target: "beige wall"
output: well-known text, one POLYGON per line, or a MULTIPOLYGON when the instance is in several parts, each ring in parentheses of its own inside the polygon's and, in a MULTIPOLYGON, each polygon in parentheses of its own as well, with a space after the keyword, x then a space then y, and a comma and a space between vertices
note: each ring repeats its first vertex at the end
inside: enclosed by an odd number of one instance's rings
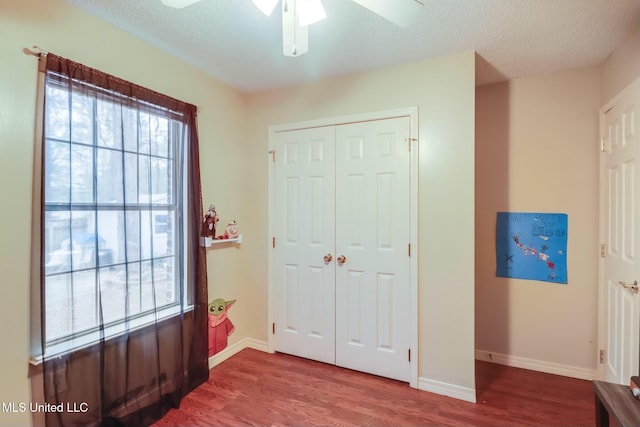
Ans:
MULTIPOLYGON (((30 398, 28 374, 30 317, 38 315, 29 311, 29 275, 32 172, 37 59, 22 52, 36 44, 50 51, 116 75, 199 106, 199 128, 201 145, 203 190, 205 204, 216 203, 223 219, 237 219, 245 234, 247 252, 232 248, 209 250, 210 295, 239 299, 229 314, 237 328, 230 342, 264 331, 264 320, 253 316, 253 291, 246 284, 255 285, 256 279, 245 266, 253 263, 245 257, 253 246, 259 246, 254 237, 258 233, 248 227, 246 217, 251 215, 246 190, 252 186, 245 178, 252 165, 243 160, 245 152, 250 149, 244 136, 245 98, 234 90, 105 23, 96 20, 61 0, 0 0, 0 182, 2 205, 0 216, 3 225, 0 247, 0 270, 2 274, 0 293, 0 340, 3 344, 0 367, 0 402, 28 402, 30 398)), ((29 423, 29 414, 14 414, 0 413, 0 425, 25 425, 29 423)))
POLYGON ((601 104, 603 105, 610 100, 623 89, 640 76, 640 27, 639 27, 629 35, 627 37, 606 60, 602 65, 602 95, 601 104))
POLYGON ((476 346, 478 350, 519 358, 521 363, 541 362, 540 369, 569 370, 568 374, 587 375, 596 369, 598 258, 598 112, 601 102, 599 68, 589 68, 477 87, 476 94, 476 346), (501 278, 495 277, 495 224, 497 211, 542 212, 567 213, 569 222, 567 257, 568 285, 543 282, 501 278))
POLYGON ((598 109, 640 75, 640 27, 622 42, 600 67, 579 70, 477 87, 476 96, 476 348, 482 352, 509 356, 509 363, 576 375, 588 376, 596 371, 597 342, 598 188, 598 109), (569 213, 568 282, 567 286, 495 277, 495 213, 508 210, 517 211, 556 211, 569 213))
MULTIPOLYGON (((419 106, 419 240, 420 244, 419 267, 419 338, 420 342, 419 377, 461 387, 472 392, 475 388, 473 355, 474 343, 473 311, 474 273, 474 203, 474 54, 470 52, 383 70, 328 80, 304 86, 249 95, 248 138, 254 142, 254 149, 248 154, 250 163, 260 165, 251 175, 256 182, 250 198, 255 201, 256 207, 267 208, 267 183, 263 180, 267 173, 268 126, 272 125, 415 106, 419 106)), ((268 242, 267 217, 256 217, 255 229, 263 231, 255 238, 268 242)), ((260 263, 258 277, 267 277, 267 263, 260 263)), ((267 290, 264 286, 260 291, 260 299, 266 298, 267 290)), ((257 338, 267 340, 266 332, 257 338)))

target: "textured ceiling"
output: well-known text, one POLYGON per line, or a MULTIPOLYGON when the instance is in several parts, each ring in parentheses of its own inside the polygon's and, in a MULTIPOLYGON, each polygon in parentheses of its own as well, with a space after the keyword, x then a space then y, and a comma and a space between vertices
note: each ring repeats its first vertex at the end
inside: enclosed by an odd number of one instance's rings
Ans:
POLYGON ((66 0, 71 3, 135 35, 244 92, 252 92, 314 81, 333 76, 380 68, 396 64, 473 50, 477 51, 482 58, 477 71, 477 83, 482 84, 510 78, 522 77, 600 64, 629 33, 640 24, 640 0, 424 0, 425 7, 416 25, 408 28, 400 28, 349 0, 322 0, 329 18, 309 28, 309 53, 296 58, 282 56, 281 13, 278 7, 270 17, 265 16, 248 0, 204 0, 180 10, 164 7, 159 0, 66 0))

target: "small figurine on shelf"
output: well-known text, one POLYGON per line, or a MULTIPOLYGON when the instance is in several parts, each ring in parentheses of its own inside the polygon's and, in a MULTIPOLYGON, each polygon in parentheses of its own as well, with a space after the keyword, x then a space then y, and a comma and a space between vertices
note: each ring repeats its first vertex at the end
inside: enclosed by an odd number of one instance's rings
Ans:
POLYGON ((225 233, 226 238, 231 239, 237 239, 239 236, 239 232, 236 221, 232 219, 228 224, 226 228, 225 233))
POLYGON ((201 236, 206 238, 215 239, 216 231, 216 223, 220 220, 216 212, 215 205, 210 205, 208 210, 204 217, 203 223, 202 225, 201 236))

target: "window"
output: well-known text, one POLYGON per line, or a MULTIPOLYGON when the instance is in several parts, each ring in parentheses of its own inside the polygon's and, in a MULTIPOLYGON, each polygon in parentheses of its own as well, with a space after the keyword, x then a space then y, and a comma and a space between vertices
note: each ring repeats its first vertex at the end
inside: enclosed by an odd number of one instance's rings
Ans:
POLYGON ((109 332, 122 330, 122 325, 145 324, 145 318, 183 308, 184 246, 184 155, 181 141, 187 132, 184 120, 178 113, 76 80, 47 70, 45 84, 45 111, 43 177, 43 262, 45 322, 44 331, 46 348, 75 346, 81 341, 95 339, 98 331, 109 332))

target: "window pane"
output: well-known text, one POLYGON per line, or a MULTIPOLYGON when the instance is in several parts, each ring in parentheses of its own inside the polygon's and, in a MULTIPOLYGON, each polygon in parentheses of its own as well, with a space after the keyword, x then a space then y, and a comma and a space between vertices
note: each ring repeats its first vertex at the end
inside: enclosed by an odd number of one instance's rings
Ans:
POLYGON ((153 256, 152 252, 153 248, 153 234, 152 215, 152 211, 143 211, 140 216, 141 222, 141 228, 140 233, 141 239, 140 243, 141 247, 141 255, 142 259, 149 259, 153 256))
POLYGON ((71 228, 70 213, 66 211, 64 212, 45 212, 45 219, 46 226, 44 239, 45 269, 45 274, 52 274, 56 273, 67 272, 71 270, 71 228))
POLYGON ((152 171, 152 179, 154 199, 152 203, 159 204, 164 204, 171 203, 169 192, 171 188, 171 170, 168 159, 154 158, 151 159, 152 171))
MULTIPOLYGON (((128 211, 126 214, 126 225, 127 229, 126 244, 126 251, 127 261, 136 261, 140 260, 141 253, 140 234, 140 211, 128 211)), ((118 257, 118 262, 126 261, 121 257, 118 257)))
POLYGON ((141 310, 141 304, 140 267, 140 263, 129 263, 127 266, 126 276, 128 280, 128 293, 127 293, 129 308, 129 314, 132 315, 139 313, 141 310))
POLYGON ((102 268, 99 270, 100 292, 100 299, 103 318, 103 322, 106 323, 125 319, 126 313, 127 291, 126 270, 124 265, 102 268))
POLYGON ((96 270, 88 270, 72 273, 73 281, 73 296, 72 301, 68 301, 68 304, 73 304, 73 330, 68 332, 76 333, 88 330, 98 325, 98 319, 96 310, 97 306, 96 281, 96 270))
POLYGON ((45 167, 45 188, 44 190, 45 202, 70 202, 70 173, 71 169, 70 162, 70 143, 47 140, 45 144, 45 157, 44 161, 45 167))
MULTIPOLYGON (((95 213, 86 211, 54 211, 45 213, 46 224, 44 242, 45 248, 45 274, 54 274, 73 270, 91 268, 95 267, 95 259, 96 241, 94 232, 95 222, 95 213)), ((98 243, 103 240, 99 235, 98 243)))
POLYGON ((71 141, 81 143, 93 145, 93 99, 85 95, 75 92, 71 94, 72 102, 71 125, 71 141))
POLYGON ((161 307, 172 303, 176 301, 173 262, 171 258, 166 259, 160 259, 153 261, 146 261, 141 263, 141 284, 142 290, 141 297, 142 309, 143 311, 161 307))
POLYGON ((125 168, 124 172, 125 176, 125 203, 138 203, 138 156, 130 153, 125 153, 125 168))
POLYGON ((173 258, 162 258, 154 261, 154 280, 156 292, 155 293, 156 303, 159 307, 176 302, 177 298, 176 294, 174 263, 173 258))
POLYGON ((167 211, 153 211, 153 257, 155 258, 173 255, 174 251, 173 247, 174 237, 174 217, 173 212, 167 211))
POLYGON ((169 123, 166 118, 155 116, 151 116, 150 121, 150 126, 151 154, 154 155, 164 157, 168 157, 168 136, 169 123))
POLYGON ((153 274, 152 261, 144 261, 140 263, 141 269, 140 279, 141 293, 141 310, 144 311, 153 309, 156 307, 154 294, 152 273, 153 274))
POLYGON ((46 318, 46 337, 48 341, 56 339, 68 334, 72 329, 72 319, 70 305, 72 292, 71 279, 71 273, 47 277, 46 282, 47 286, 45 292, 46 318))
POLYGON ((68 92, 51 85, 47 85, 46 92, 46 106, 45 119, 46 123, 45 130, 45 135, 50 138, 60 139, 68 142, 70 138, 69 105, 69 96, 68 92))
POLYGON ((108 149, 97 149, 97 199, 98 203, 116 203, 121 204, 124 202, 123 189, 123 156, 121 151, 116 151, 108 149))
MULTIPOLYGON (((88 211, 71 211, 71 240, 70 245, 73 270, 95 268, 96 264, 96 248, 104 241, 101 237, 95 235, 95 213, 88 211)), ((69 247, 69 242, 64 240, 62 243, 63 247, 69 247)))
MULTIPOLYGON (((125 254, 126 237, 125 216, 124 211, 98 211, 98 236, 99 240, 98 251, 98 256, 99 266, 107 266, 119 263, 123 263, 126 261, 125 254)), ((134 233, 138 230, 130 230, 134 233)))
POLYGON ((93 148, 76 144, 72 144, 71 163, 72 203, 89 203, 93 202, 93 148))
POLYGON ((150 154, 150 115, 147 113, 139 112, 138 117, 138 152, 146 154, 150 154))
POLYGON ((121 107, 113 102, 108 102, 101 100, 97 100, 97 129, 98 133, 97 144, 101 146, 113 148, 122 149, 122 122, 121 107))
POLYGON ((138 169, 139 175, 139 180, 138 184, 139 192, 138 198, 139 203, 150 203, 151 199, 150 172, 150 160, 148 156, 139 156, 138 169))
POLYGON ((63 274, 47 277, 47 285, 45 293, 46 315, 46 339, 49 341, 93 328, 97 325, 96 308, 95 277, 95 270, 63 274))
POLYGON ((122 121, 124 149, 124 151, 137 152, 138 150, 138 125, 137 110, 132 109, 125 106, 122 111, 122 121))

